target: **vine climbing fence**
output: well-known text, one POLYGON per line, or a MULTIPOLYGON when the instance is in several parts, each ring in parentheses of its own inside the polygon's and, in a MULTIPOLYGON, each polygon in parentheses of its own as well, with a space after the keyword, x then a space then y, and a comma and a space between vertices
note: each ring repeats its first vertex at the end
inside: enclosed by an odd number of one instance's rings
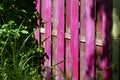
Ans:
POLYGON ((36 7, 35 8, 39 15, 39 18, 37 18, 37 24, 35 33, 35 37, 39 45, 45 38, 44 45, 45 51, 49 57, 49 59, 46 59, 45 64, 48 68, 46 70, 45 75, 47 80, 53 80, 53 76, 55 80, 65 80, 63 79, 70 80, 99 80, 99 78, 104 77, 104 80, 110 80, 111 73, 111 49, 110 49, 112 23, 112 0, 35 0, 36 7))

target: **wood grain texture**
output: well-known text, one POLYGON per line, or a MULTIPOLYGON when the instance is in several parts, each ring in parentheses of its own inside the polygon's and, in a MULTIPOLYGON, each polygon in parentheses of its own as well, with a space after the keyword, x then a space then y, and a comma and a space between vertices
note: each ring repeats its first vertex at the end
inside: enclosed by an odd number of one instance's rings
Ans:
POLYGON ((56 48, 57 52, 55 53, 54 54, 54 58, 53 56, 54 60, 53 63, 54 61, 53 65, 54 64, 60 63, 57 65, 56 66, 57 71, 54 71, 57 77, 55 78, 58 80, 63 80, 64 65, 64 0, 53 0, 53 5, 54 3, 53 10, 53 15, 54 13, 53 17, 53 21, 54 21, 53 25, 53 29, 56 30, 57 30, 57 39, 56 37, 57 41, 56 39, 57 43, 56 41, 57 45, 56 48))
MULTIPOLYGON (((80 50, 80 80, 85 80, 85 77, 86 77, 87 63, 86 63, 86 54, 85 55, 86 47, 85 47, 85 44, 83 45, 82 43, 80 47, 81 50, 80 50), (83 48, 84 47, 84 48, 83 48), (83 50, 82 49, 83 49, 83 50)), ((81 14, 80 14, 80 38, 83 38, 85 40, 85 30, 86 30, 86 27, 85 28, 86 24, 85 21, 86 21, 86 10, 85 10, 85 5, 86 5, 85 0, 81 0, 81 3, 80 3, 80 12, 81 14)))
POLYGON ((64 73, 64 0, 58 0, 58 11, 59 9, 58 18, 58 30, 57 28, 58 32, 57 35, 58 33, 57 40, 58 44, 57 45, 58 50, 57 51, 57 61, 58 63, 62 61, 63 61, 63 62, 58 65, 58 71, 59 69, 58 74, 58 79, 56 80, 63 80, 64 73))
MULTIPOLYGON (((52 7, 51 0, 42 0, 42 16, 44 23, 45 31, 45 35, 44 33, 45 39, 46 39, 44 43, 45 43, 45 53, 48 55, 49 59, 46 59, 45 62, 45 66, 50 67, 51 65, 51 33, 52 35, 51 26, 51 7, 52 9, 51 5, 52 7)), ((46 74, 45 75, 47 80, 50 80, 51 78, 51 69, 46 69, 46 74)))
POLYGON ((57 36, 53 38, 53 46, 52 50, 53 54, 52 52, 53 56, 52 57, 53 61, 53 65, 56 65, 56 66, 54 66, 53 71, 53 76, 55 80, 58 79, 58 74, 59 68, 58 70, 56 63, 57 64, 58 63, 57 60, 58 46, 57 48, 58 43, 57 39, 58 33, 58 29, 57 31, 58 27, 58 22, 59 18, 58 14, 59 16, 58 12, 59 14, 58 5, 58 0, 53 0, 53 25, 52 30, 53 28, 52 32, 56 31, 56 34, 57 36))
POLYGON ((71 49, 71 45, 70 41, 71 37, 70 33, 71 31, 70 32, 71 24, 70 26, 71 21, 70 18, 71 20, 70 14, 71 16, 71 0, 66 0, 66 34, 69 34, 70 35, 70 39, 68 41, 66 38, 66 74, 67 78, 70 78, 71 80, 72 76, 72 60, 71 49))
POLYGON ((85 30, 85 37, 86 41, 85 46, 86 44, 85 48, 86 47, 85 51, 85 55, 84 62, 87 64, 83 66, 84 69, 84 74, 85 72, 84 79, 85 80, 86 80, 90 79, 94 77, 94 37, 95 39, 94 34, 94 30, 95 32, 94 27, 94 7, 93 0, 82 0, 81 3, 81 27, 83 28, 84 26, 85 30))
POLYGON ((71 37, 70 43, 71 45, 71 53, 72 57, 71 55, 72 59, 72 80, 78 80, 78 0, 71 0, 70 4, 71 6, 70 10, 71 8, 70 12, 71 10, 70 21, 70 30, 71 32, 70 31, 71 37))

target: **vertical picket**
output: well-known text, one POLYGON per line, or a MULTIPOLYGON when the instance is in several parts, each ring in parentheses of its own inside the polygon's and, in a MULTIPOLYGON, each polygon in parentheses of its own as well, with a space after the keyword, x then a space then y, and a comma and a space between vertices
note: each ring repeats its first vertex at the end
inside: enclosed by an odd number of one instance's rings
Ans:
MULTIPOLYGON (((80 39, 83 39, 85 41, 85 30, 86 30, 86 23, 85 20, 86 20, 85 0, 81 0, 81 2, 80 2, 80 39)), ((86 76, 86 70, 87 70, 86 59, 85 57, 87 56, 85 55, 85 43, 83 45, 81 44, 81 47, 80 48, 82 49, 80 50, 80 80, 85 80, 85 76, 86 76), (84 48, 83 47, 84 47, 84 48), (83 50, 82 50, 83 49, 83 50)))
POLYGON ((58 51, 57 45, 58 41, 57 43, 57 36, 56 38, 57 34, 58 22, 58 11, 59 13, 58 6, 58 0, 53 0, 53 26, 52 30, 53 34, 56 34, 56 36, 53 36, 52 40, 53 38, 53 42, 52 47, 53 45, 52 52, 53 55, 52 56, 53 61, 51 62, 54 64, 51 64, 56 66, 54 66, 52 72, 53 70, 53 75, 54 79, 58 78, 57 71, 58 73, 57 65, 56 67, 57 61, 57 49, 58 51))
MULTIPOLYGON (((51 28, 51 7, 52 3, 51 5, 51 0, 42 0, 42 17, 44 24, 43 22, 44 26, 43 27, 45 28, 45 32, 44 36, 46 40, 45 40, 44 44, 45 42, 44 47, 45 45, 45 53, 48 55, 49 59, 46 59, 45 62, 45 66, 50 67, 51 65, 51 33, 52 35, 51 28)), ((47 69, 46 67, 46 74, 45 72, 46 79, 50 79, 49 80, 51 79, 51 69, 47 69)))
MULTIPOLYGON (((70 78, 71 80, 72 74, 72 62, 71 55, 72 57, 71 52, 70 49, 71 51, 70 45, 71 47, 70 42, 69 38, 68 40, 67 40, 66 38, 66 74, 67 78, 70 78)), ((70 26, 71 28, 70 24, 70 20, 71 16, 70 18, 71 12, 71 3, 70 5, 71 1, 72 0, 66 0, 66 35, 70 35, 70 26)))
POLYGON ((86 0, 86 5, 85 3, 86 7, 85 5, 86 10, 85 8, 86 12, 86 22, 85 20, 86 24, 86 55, 87 69, 86 73, 87 75, 86 79, 89 78, 94 78, 94 43, 95 45, 94 41, 95 43, 94 39, 95 41, 94 30, 95 32, 94 27, 94 3, 93 5, 94 1, 95 0, 86 0))
POLYGON ((104 12, 102 14, 102 19, 103 33, 103 55, 101 57, 101 65, 104 70, 103 69, 104 80, 109 80, 110 78, 110 71, 109 73, 110 69, 110 63, 109 65, 110 61, 110 58, 109 60, 110 53, 109 55, 110 51, 109 52, 110 44, 111 34, 112 20, 112 0, 105 0, 104 3, 104 10, 103 8, 104 12))
POLYGON ((54 53, 54 56, 55 54, 54 59, 56 59, 54 62, 54 64, 57 64, 56 66, 57 71, 56 72, 57 77, 55 78, 58 80, 63 80, 64 65, 64 0, 55 0, 53 1, 54 5, 54 14, 53 12, 54 16, 53 14, 54 20, 55 22, 53 27, 54 27, 55 30, 57 30, 57 46, 56 47, 57 51, 58 52, 54 53), (58 64, 56 63, 60 63, 58 64))
MULTIPOLYGON (((64 0, 59 0, 58 3, 58 7, 59 11, 58 15, 59 19, 58 24, 58 30, 57 28, 58 32, 57 39, 58 43, 57 48, 58 48, 57 57, 58 61, 57 62, 65 61, 64 60, 64 0)), ((63 62, 59 64, 58 67, 59 70, 58 75, 58 80, 63 80, 63 77, 64 73, 63 75, 64 69, 64 62, 63 62)))
POLYGON ((78 80, 78 0, 67 0, 66 3, 66 34, 70 35, 70 43, 67 39, 66 43, 67 41, 66 46, 67 48, 66 49, 67 53, 66 51, 66 73, 67 77, 72 78, 72 80, 78 80), (70 49, 69 47, 68 45, 70 45, 70 49), (69 48, 69 52, 68 50, 69 48))
POLYGON ((109 52, 110 46, 111 33, 112 21, 112 0, 98 0, 97 3, 97 15, 98 23, 96 24, 102 24, 97 26, 102 28, 102 32, 101 30, 102 34, 103 42, 102 41, 103 47, 103 52, 101 56, 100 55, 99 70, 100 68, 102 72, 104 77, 104 80, 109 80, 110 73, 109 75, 110 67, 110 63, 109 65, 110 61, 109 57, 110 55, 110 50, 109 52))
MULTIPOLYGON (((37 25, 36 30, 34 33, 35 38, 37 41, 39 45, 40 43, 40 32, 39 28, 40 24, 40 19, 37 19, 37 21, 36 25, 37 23, 36 27, 37 25)), ((36 6, 35 8, 39 16, 40 14, 40 0, 36 0, 34 1, 36 6)))
POLYGON ((93 15, 94 11, 93 0, 82 0, 81 3, 81 15, 82 13, 81 18, 81 27, 85 27, 86 31, 85 35, 86 41, 86 46, 85 57, 84 61, 85 59, 86 67, 84 64, 84 70, 85 68, 84 72, 85 70, 84 75, 85 73, 84 78, 86 80, 87 80, 94 77, 94 13, 93 15))
POLYGON ((70 18, 71 16, 70 21, 71 22, 70 24, 71 30, 70 28, 71 34, 70 32, 71 36, 71 41, 70 39, 71 47, 72 61, 72 80, 78 80, 78 0, 71 0, 71 4, 70 2, 71 6, 71 14, 70 18))
POLYGON ((64 73, 63 75, 64 69, 64 0, 58 0, 58 6, 57 4, 58 8, 58 11, 59 9, 58 14, 58 20, 57 33, 57 51, 56 56, 57 54, 56 58, 57 56, 57 63, 59 63, 57 66, 57 76, 58 76, 57 80, 63 80, 63 77, 64 73))
POLYGON ((85 47, 86 47, 85 43, 80 43, 80 80, 85 80, 86 71, 87 67, 86 65, 86 61, 85 56, 86 58, 85 53, 85 47))
MULTIPOLYGON (((66 57, 65 55, 66 59, 66 74, 67 78, 71 78, 72 74, 71 75, 72 69, 71 65, 72 67, 71 57, 70 44, 70 40, 67 40, 66 38, 66 57)), ((70 0, 66 0, 66 33, 64 33, 70 35, 70 0)))

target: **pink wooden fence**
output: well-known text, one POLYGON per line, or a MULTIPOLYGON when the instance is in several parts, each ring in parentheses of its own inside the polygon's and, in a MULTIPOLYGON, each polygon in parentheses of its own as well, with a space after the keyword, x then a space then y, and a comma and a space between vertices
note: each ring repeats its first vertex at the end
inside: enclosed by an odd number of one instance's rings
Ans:
POLYGON ((99 76, 98 73, 100 70, 103 74, 104 78, 104 80, 109 80, 110 72, 109 74, 110 69, 109 50, 110 36, 111 38, 110 33, 112 22, 112 0, 35 0, 36 4, 36 10, 39 14, 42 19, 42 20, 37 19, 37 24, 39 25, 43 23, 42 22, 46 23, 44 25, 36 28, 35 37, 39 44, 41 39, 42 40, 47 39, 44 43, 45 51, 49 57, 50 58, 46 60, 45 65, 46 66, 51 67, 46 70, 45 75, 47 80, 76 80, 99 80, 99 76))

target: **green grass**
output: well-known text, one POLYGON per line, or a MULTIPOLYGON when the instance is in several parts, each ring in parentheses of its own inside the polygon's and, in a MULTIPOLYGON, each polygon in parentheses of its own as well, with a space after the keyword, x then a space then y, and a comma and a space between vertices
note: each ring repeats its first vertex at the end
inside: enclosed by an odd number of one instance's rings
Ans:
POLYGON ((38 68, 40 68, 41 64, 34 65, 35 61, 34 56, 35 58, 35 55, 36 51, 39 55, 43 55, 44 54, 43 49, 43 47, 42 46, 38 46, 38 44, 36 44, 33 36, 33 31, 31 32, 28 31, 27 28, 22 25, 24 21, 23 19, 23 22, 19 25, 21 26, 16 26, 15 22, 14 21, 10 21, 6 24, 0 26, 0 80, 34 80, 39 79, 37 80, 42 80, 42 78, 41 74, 38 73, 38 68))

